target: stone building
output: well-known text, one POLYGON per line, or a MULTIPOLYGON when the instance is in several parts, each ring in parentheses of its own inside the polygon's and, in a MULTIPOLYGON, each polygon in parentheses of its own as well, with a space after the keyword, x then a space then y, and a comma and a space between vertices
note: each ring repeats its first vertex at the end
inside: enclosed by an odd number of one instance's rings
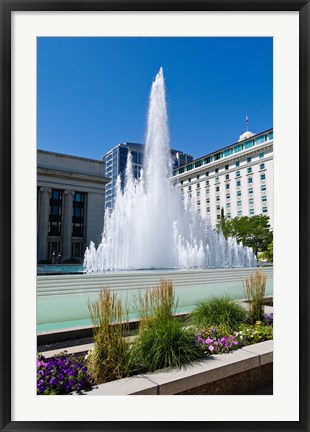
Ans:
POLYGON ((187 164, 174 170, 173 175, 173 182, 175 186, 181 189, 184 200, 192 199, 198 211, 205 217, 209 217, 212 225, 215 226, 220 220, 222 207, 226 217, 230 218, 263 214, 269 216, 271 228, 273 225, 273 128, 257 134, 247 131, 239 137, 238 141, 231 145, 194 160, 187 164))
POLYGON ((59 262, 70 259, 74 259, 82 261, 86 247, 92 240, 97 246, 100 242, 103 225, 105 206, 105 186, 111 180, 104 177, 104 162, 100 160, 95 160, 41 150, 37 150, 37 258, 38 262, 49 259, 59 262))

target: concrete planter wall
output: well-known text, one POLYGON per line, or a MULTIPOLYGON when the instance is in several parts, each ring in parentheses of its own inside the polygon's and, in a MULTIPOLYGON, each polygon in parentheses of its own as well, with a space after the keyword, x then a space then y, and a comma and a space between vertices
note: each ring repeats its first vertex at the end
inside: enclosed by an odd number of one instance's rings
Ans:
POLYGON ((232 352, 228 354, 214 355, 202 361, 182 369, 164 370, 148 374, 143 374, 99 385, 99 386, 86 394, 89 396, 112 395, 169 395, 192 394, 246 394, 250 391, 259 388, 260 386, 272 383, 273 352, 273 341, 271 340, 248 346, 232 352))

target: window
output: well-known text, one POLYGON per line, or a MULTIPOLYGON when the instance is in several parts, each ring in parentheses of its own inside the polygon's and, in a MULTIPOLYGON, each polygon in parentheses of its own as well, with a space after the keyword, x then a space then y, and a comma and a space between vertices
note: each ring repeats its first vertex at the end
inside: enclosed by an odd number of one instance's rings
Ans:
POLYGON ((72 227, 72 236, 75 237, 83 237, 84 235, 84 193, 76 192, 73 199, 73 206, 72 227))
POLYGON ((190 179, 189 177, 188 182, 191 182, 191 178, 190 179))
POLYGON ((252 167, 248 167, 247 170, 248 175, 249 174, 252 173, 252 167))
POLYGON ((240 165, 240 161, 236 161, 236 167, 239 167, 240 165))
POLYGON ((188 190, 191 191, 191 186, 188 186, 188 190))
POLYGON ((260 175, 261 180, 265 180, 266 176, 265 174, 261 174, 261 177, 260 175))
POLYGON ((239 152, 243 150, 243 144, 238 144, 240 145, 236 145, 234 148, 234 153, 235 153, 239 152))
POLYGON ((254 146, 254 141, 252 140, 248 141, 245 143, 245 149, 246 149, 250 148, 254 146))
POLYGON ((236 177, 239 177, 240 175, 240 171, 236 171, 236 177))
POLYGON ((230 184, 229 183, 225 185, 226 190, 230 189, 230 184))
POLYGON ((195 177, 198 179, 199 179, 200 175, 199 174, 195 177))
POLYGON ((263 196, 262 197, 262 202, 267 202, 267 196, 265 195, 263 196))
POLYGON ((209 180, 206 181, 206 186, 209 186, 209 180))
POLYGON ((260 168, 261 170, 265 169, 265 164, 263 163, 260 164, 260 168))
POLYGON ((219 192, 220 191, 220 187, 218 186, 216 186, 216 192, 219 192))
POLYGON ((227 194, 226 195, 226 199, 228 199, 229 201, 230 197, 230 193, 229 193, 227 194))
POLYGON ((229 165, 225 165, 225 170, 228 170, 229 169, 229 165))
POLYGON ((216 200, 217 202, 220 201, 220 196, 216 196, 216 200))
POLYGON ((239 179, 236 183, 236 186, 239 187, 241 186, 241 182, 239 179))
POLYGON ((217 205, 216 208, 217 211, 220 211, 220 205, 217 205))
POLYGON ((259 144, 260 144, 266 141, 267 140, 267 136, 265 135, 263 135, 257 138, 256 139, 256 143, 259 144))
POLYGON ((195 168, 200 167, 202 164, 202 160, 198 160, 200 161, 195 162, 195 168))
POLYGON ((219 169, 217 167, 215 170, 215 173, 218 173, 219 169))
POLYGON ((207 198, 206 201, 207 204, 211 203, 210 202, 210 198, 207 198))
POLYGON ((264 153, 263 152, 259 154, 259 158, 261 159, 264 158, 264 153))
POLYGON ((52 241, 48 241, 48 257, 57 259, 58 256, 61 252, 61 241, 59 240, 54 240, 52 241))
POLYGON ((208 214, 210 211, 210 207, 206 207, 208 208, 206 210, 208 214))
POLYGON ((251 177, 248 178, 248 183, 251 184, 253 183, 253 178, 251 177))
POLYGON ((206 172, 205 175, 208 176, 209 176, 209 172, 206 172))
POLYGON ((197 198, 198 197, 200 196, 200 191, 196 191, 197 198))
POLYGON ((253 188, 249 188, 248 191, 249 194, 253 194, 253 188))
POLYGON ((73 243, 72 241, 72 247, 71 254, 73 258, 82 258, 84 255, 84 249, 83 242, 78 241, 74 241, 73 243))
POLYGON ((230 176, 228 175, 230 174, 226 174, 225 177, 226 180, 228 180, 230 176))
POLYGON ((197 205, 200 205, 200 200, 198 200, 197 203, 197 205))
POLYGON ((220 214, 217 214, 217 220, 220 220, 221 216, 220 214))
POLYGON ((247 163, 251 163, 251 157, 248 157, 247 159, 247 163))
POLYGON ((273 139, 273 131, 268 134, 268 139, 271 140, 273 139))
POLYGON ((263 213, 267 213, 268 211, 267 207, 263 207, 262 210, 263 213))
POLYGON ((219 181, 219 177, 216 177, 215 179, 215 183, 218 183, 219 181))
POLYGON ((224 157, 226 157, 232 154, 233 153, 233 149, 231 148, 229 149, 224 150, 224 157))
POLYGON ((240 207, 241 207, 242 203, 242 201, 240 200, 238 201, 237 202, 237 206, 240 207))
POLYGON ((261 188, 262 193, 263 192, 266 191, 267 188, 266 185, 262 185, 261 188))
POLYGON ((199 189, 200 187, 200 183, 197 183, 196 188, 199 189))
POLYGON ((229 203, 227 203, 226 206, 226 208, 230 208, 231 204, 229 203))
POLYGON ((254 210, 252 207, 249 212, 250 215, 254 215, 254 210))
POLYGON ((210 191, 209 189, 206 189, 206 194, 209 195, 210 191))
POLYGON ((239 191, 241 190, 237 191, 237 196, 240 197, 241 195, 241 191, 239 191))
POLYGON ((49 218, 48 235, 51 236, 61 236, 62 226, 61 226, 62 204, 62 191, 58 190, 52 190, 52 192, 50 200, 50 211, 49 218))
POLYGON ((242 216, 242 210, 240 210, 237 212, 237 216, 240 217, 242 216))
POLYGON ((231 217, 231 213, 227 213, 227 218, 230 219, 231 217))
POLYGON ((255 199, 251 198, 249 200, 249 205, 253 205, 254 204, 254 200, 255 199))
POLYGON ((183 180, 182 181, 181 179, 180 184, 183 185, 183 180))

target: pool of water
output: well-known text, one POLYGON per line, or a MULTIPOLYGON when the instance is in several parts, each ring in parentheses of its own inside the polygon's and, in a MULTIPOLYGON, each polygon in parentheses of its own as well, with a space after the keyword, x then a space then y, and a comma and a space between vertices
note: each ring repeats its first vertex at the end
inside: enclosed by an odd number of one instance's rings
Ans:
POLYGON ((64 265, 58 264, 60 265, 56 264, 47 265, 41 264, 37 266, 37 274, 39 275, 60 274, 77 274, 84 273, 85 269, 83 265, 79 264, 62 264, 64 265))

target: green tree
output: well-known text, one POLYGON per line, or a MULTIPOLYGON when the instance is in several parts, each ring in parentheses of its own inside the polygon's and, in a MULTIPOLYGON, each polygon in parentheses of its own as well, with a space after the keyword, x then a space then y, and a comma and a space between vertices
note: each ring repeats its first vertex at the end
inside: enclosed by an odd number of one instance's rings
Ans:
POLYGON ((273 234, 270 228, 269 217, 265 215, 255 215, 251 217, 246 216, 238 217, 228 220, 223 215, 223 221, 221 213, 221 219, 218 228, 221 229, 226 238, 229 237, 235 237, 239 244, 241 241, 244 246, 252 247, 254 253, 257 257, 258 252, 265 252, 273 239, 273 234))

